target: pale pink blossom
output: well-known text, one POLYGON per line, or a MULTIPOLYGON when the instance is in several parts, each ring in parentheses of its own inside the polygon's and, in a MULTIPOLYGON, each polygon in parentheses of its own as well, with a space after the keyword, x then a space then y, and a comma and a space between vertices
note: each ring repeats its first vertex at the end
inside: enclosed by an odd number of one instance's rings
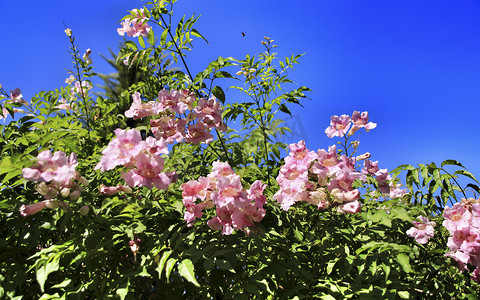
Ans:
POLYGON ((407 236, 415 238, 416 242, 420 244, 426 244, 430 238, 434 236, 434 228, 436 225, 436 223, 423 216, 418 216, 420 217, 416 217, 421 221, 413 221, 414 227, 413 227, 406 231, 407 236))
POLYGON ((461 230, 462 229, 470 226, 471 212, 464 206, 460 203, 455 203, 452 208, 446 206, 443 213, 444 220, 442 225, 448 229, 451 233, 457 230, 461 230))
POLYGON ((374 129, 377 125, 378 124, 372 122, 368 122, 369 117, 368 116, 368 112, 365 112, 367 111, 361 113, 357 111, 354 111, 352 115, 352 120, 353 126, 350 133, 348 134, 352 135, 356 131, 361 128, 365 128, 366 131, 369 132, 369 130, 374 129))
POLYGON ((135 157, 135 169, 132 169, 126 173, 123 174, 126 184, 132 187, 139 187, 146 186, 150 188, 155 187, 159 189, 166 190, 172 182, 172 174, 168 174, 163 172, 164 161, 162 157, 158 156, 150 156, 140 151, 135 157))
POLYGON ((186 120, 177 119, 173 117, 163 116, 162 118, 150 121, 151 129, 156 138, 161 139, 159 138, 164 138, 166 142, 170 144, 175 142, 182 142, 184 138, 185 134, 186 120))
POLYGON ((70 91, 72 95, 73 94, 76 94, 82 96, 84 96, 85 95, 87 91, 89 91, 92 87, 89 82, 85 81, 83 81, 80 83, 79 81, 75 81, 74 87, 72 87, 70 91))
POLYGON ((342 213, 348 213, 353 214, 361 212, 361 205, 357 200, 354 201, 342 204, 338 206, 338 211, 342 213))
POLYGON ((337 115, 333 115, 331 118, 330 126, 325 129, 325 132, 329 138, 331 138, 335 136, 342 137, 347 133, 350 127, 351 121, 351 120, 350 116, 344 114, 339 117, 337 115))
POLYGON ((33 204, 27 205, 22 205, 20 209, 20 214, 24 217, 35 214, 45 208, 55 209, 59 207, 63 208, 65 211, 69 207, 68 203, 63 202, 59 201, 48 200, 44 200, 33 204))
POLYGON ((141 98, 140 93, 136 92, 132 95, 133 101, 133 102, 129 109, 124 113, 126 117, 130 118, 137 119, 145 117, 152 116, 158 113, 159 108, 160 108, 158 103, 153 101, 150 101, 146 103, 142 102, 141 98))
POLYGON ((28 102, 22 98, 24 96, 21 94, 21 90, 19 88, 15 88, 15 89, 10 91, 10 101, 13 103, 20 103, 23 105, 28 105, 28 102))
POLYGON ((114 131, 116 136, 108 145, 107 148, 102 151, 103 156, 100 161, 94 169, 100 169, 102 172, 108 170, 114 169, 116 166, 123 165, 128 167, 129 164, 134 164, 133 159, 139 152, 143 150, 142 138, 139 130, 132 129, 128 130, 117 129, 114 131))
POLYGON ((240 230, 249 235, 252 226, 261 221, 265 214, 263 206, 266 202, 266 196, 262 194, 266 186, 259 180, 255 181, 248 190, 244 189, 239 176, 234 173, 232 169, 227 163, 219 162, 213 164, 212 172, 206 177, 201 177, 197 180, 190 181, 182 185, 182 195, 185 208, 184 217, 188 227, 192 226, 197 218, 201 218, 205 209, 215 208, 215 216, 208 221, 207 225, 214 230, 219 230, 224 235, 232 234, 236 230, 240 230))
POLYGON ((32 167, 24 168, 22 172, 25 179, 33 181, 41 181, 48 182, 52 180, 59 183, 64 182, 68 183, 72 178, 76 177, 75 168, 78 163, 76 160, 76 154, 72 153, 68 159, 64 152, 60 151, 56 152, 52 155, 51 151, 43 151, 38 154, 36 163, 32 167))
POLYGON ((219 101, 217 101, 215 97, 213 97, 207 100, 203 98, 199 99, 197 107, 195 107, 194 111, 198 119, 207 125, 210 130, 214 127, 219 127, 222 122, 222 115, 223 111, 221 105, 219 101))
POLYGON ((197 144, 203 143, 207 144, 211 142, 213 138, 212 134, 208 131, 208 126, 204 123, 199 121, 194 124, 187 127, 187 133, 185 137, 185 141, 188 143, 197 144))

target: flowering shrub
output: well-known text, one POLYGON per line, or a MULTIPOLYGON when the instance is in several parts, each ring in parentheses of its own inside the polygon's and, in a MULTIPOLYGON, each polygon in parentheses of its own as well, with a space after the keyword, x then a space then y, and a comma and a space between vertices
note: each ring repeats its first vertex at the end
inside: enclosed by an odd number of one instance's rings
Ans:
POLYGON ((474 269, 472 273, 472 279, 480 283, 480 200, 470 198, 468 199, 463 199, 461 203, 454 204, 452 208, 446 206, 443 214, 444 220, 442 224, 449 232, 451 236, 448 240, 447 244, 450 250, 446 255, 456 260, 461 271, 470 272, 469 265, 473 265, 474 269))
POLYGON ((359 299, 376 297, 382 299, 474 299, 479 288, 479 227, 480 201, 467 197, 467 193, 480 194, 477 179, 456 160, 446 160, 440 164, 403 165, 390 172, 361 149, 356 132, 373 130, 378 125, 370 122, 368 113, 356 111, 351 115, 332 116, 325 133, 343 140, 325 149, 311 151, 303 140, 287 145, 275 141, 289 130, 280 120, 307 97, 308 87, 291 85, 290 71, 302 55, 293 55, 281 61, 276 55, 274 40, 266 36, 262 42, 265 52, 239 59, 219 57, 198 74, 191 74, 186 61, 194 38, 205 39, 195 28, 198 17, 182 18, 175 24, 172 9, 173 1, 153 0, 123 18, 118 33, 134 40, 127 40, 116 58, 119 78, 125 79, 126 85, 112 85, 98 97, 89 78, 95 76, 90 48, 81 56, 72 29, 65 30, 74 64, 62 88, 26 98, 18 87, 8 92, 0 86, 3 117, 12 119, 0 127, 0 194, 0 298, 17 299, 148 299, 359 299), (231 87, 242 93, 233 103, 223 87, 239 80, 242 84, 231 87), (464 185, 459 184, 460 176, 470 181, 464 185))
POLYGON ((185 206, 184 218, 189 227, 193 226, 194 219, 202 217, 202 210, 216 207, 216 216, 212 218, 207 222, 208 226, 214 230, 222 230, 222 234, 230 235, 235 230, 243 230, 248 234, 250 231, 249 227, 253 227, 256 223, 260 222, 265 215, 265 211, 263 207, 267 200, 263 193, 266 186, 259 180, 255 181, 247 191, 243 189, 240 176, 235 174, 232 168, 226 163, 218 162, 214 162, 212 172, 206 177, 201 177, 197 180, 192 180, 182 184, 182 191, 183 203, 185 206), (203 202, 196 204, 197 199, 203 202))

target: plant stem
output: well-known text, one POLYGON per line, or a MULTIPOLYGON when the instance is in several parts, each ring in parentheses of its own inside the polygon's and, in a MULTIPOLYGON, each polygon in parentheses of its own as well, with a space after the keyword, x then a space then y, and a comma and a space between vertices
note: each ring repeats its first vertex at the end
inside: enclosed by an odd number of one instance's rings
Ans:
MULTIPOLYGON (((171 32, 170 27, 166 23, 162 15, 160 15, 160 17, 165 27, 168 28, 168 33, 179 55, 182 62, 185 67, 188 74, 192 82, 194 82, 194 79, 183 57, 183 55, 176 42, 171 32)), ((215 130, 220 141, 225 154, 225 156, 230 166, 233 167, 233 164, 228 154, 228 152, 225 145, 223 140, 218 130, 215 127, 215 130)), ((201 96, 198 90, 195 90, 197 97, 201 98, 201 96)))

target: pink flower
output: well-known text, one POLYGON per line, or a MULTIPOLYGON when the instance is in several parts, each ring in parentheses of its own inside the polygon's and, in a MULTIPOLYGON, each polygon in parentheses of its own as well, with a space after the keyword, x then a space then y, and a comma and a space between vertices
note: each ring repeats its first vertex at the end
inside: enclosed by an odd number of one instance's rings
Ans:
POLYGON ((215 97, 213 97, 207 100, 203 98, 199 99, 197 108, 195 107, 194 111, 198 119, 207 125, 209 129, 220 126, 222 122, 222 111, 221 104, 217 101, 215 97))
POLYGON ((214 230, 221 230, 223 235, 227 235, 231 234, 236 230, 241 230, 248 234, 255 223, 260 222, 265 215, 265 211, 263 207, 266 201, 266 197, 262 194, 266 186, 262 182, 258 180, 253 183, 249 190, 244 190, 239 176, 234 173, 232 169, 227 163, 214 162, 212 171, 207 178, 201 176, 198 181, 192 180, 182 185, 182 195, 185 208, 184 214, 184 218, 187 223, 187 227, 192 227, 196 219, 202 217, 204 209, 215 208, 216 215, 207 222, 208 226, 214 230), (199 198, 200 202, 196 203, 199 198))
POLYGON ((145 16, 143 9, 137 10, 139 9, 132 9, 132 15, 136 17, 132 18, 128 18, 121 22, 122 28, 117 28, 117 33, 122 36, 126 34, 130 37, 144 36, 148 36, 148 32, 152 29, 146 22, 147 18, 145 16))
POLYGON ((85 81, 82 81, 81 83, 78 81, 76 81, 74 85, 75 86, 70 89, 71 94, 77 94, 81 96, 84 96, 88 90, 90 90, 92 87, 89 82, 85 81))
POLYGON ((31 167, 22 169, 23 176, 25 179, 33 181, 41 181, 48 182, 53 180, 58 183, 67 183, 76 176, 75 168, 77 164, 76 154, 72 153, 68 159, 65 153, 61 151, 56 152, 52 155, 51 150, 41 152, 37 156, 37 163, 31 167))
POLYGON ((162 118, 150 121, 151 129, 154 134, 156 138, 164 138, 166 142, 170 144, 175 142, 182 142, 184 138, 185 132, 186 122, 185 120, 177 119, 174 117, 163 116, 162 118))
POLYGON ((378 161, 373 162, 368 159, 366 159, 365 161, 364 159, 364 164, 363 168, 361 172, 365 174, 376 175, 379 170, 378 163, 378 161))
POLYGON ((107 186, 101 185, 100 192, 100 194, 105 195, 114 195, 118 193, 119 191, 117 186, 107 186))
POLYGON ((20 214, 24 217, 35 214, 36 213, 47 207, 51 209, 55 209, 58 207, 63 207, 61 208, 66 209, 68 208, 68 204, 63 202, 48 200, 44 200, 33 204, 27 205, 22 205, 20 209, 20 214))
POLYGON ((443 213, 443 216, 445 219, 442 224, 445 227, 449 230, 451 234, 455 231, 465 228, 470 226, 471 212, 464 206, 460 203, 455 203, 452 208, 446 206, 443 213))
POLYGON ((194 95, 189 94, 187 90, 180 91, 176 90, 172 90, 168 91, 167 90, 163 90, 159 92, 158 99, 159 104, 160 102, 160 111, 164 111, 169 110, 174 112, 178 114, 184 114, 188 107, 188 104, 184 102, 185 98, 194 97, 194 95))
POLYGON ((353 135, 358 129, 363 128, 368 132, 369 130, 374 129, 377 125, 378 124, 372 122, 368 122, 368 112, 365 112, 367 111, 361 113, 357 111, 354 111, 352 115, 352 120, 353 126, 351 132, 348 134, 353 135))
POLYGON ((217 162, 213 162, 213 164, 212 171, 208 177, 210 178, 215 177, 213 178, 217 178, 225 176, 233 175, 234 173, 233 169, 231 167, 228 163, 216 161, 217 162))
POLYGON ((343 114, 345 115, 343 115, 339 117, 336 115, 332 116, 331 119, 330 126, 326 128, 325 132, 329 138, 331 138, 335 136, 342 137, 347 133, 350 127, 350 124, 351 120, 350 116, 343 114))
POLYGON ((62 98, 58 101, 62 104, 60 104, 54 107, 57 109, 64 110, 71 110, 72 108, 72 107, 71 103, 66 103, 68 102, 64 99, 62 98))
POLYGON ((126 111, 125 110, 125 115, 128 119, 129 118, 137 119, 150 116, 155 115, 160 105, 156 102, 151 101, 146 103, 142 102, 140 95, 137 91, 132 95, 133 101, 133 102, 130 108, 126 111))
POLYGON ((337 209, 338 209, 339 212, 344 213, 348 213, 353 214, 361 212, 361 204, 356 200, 354 201, 350 202, 339 205, 337 209))
POLYGON ((107 148, 102 151, 103 155, 100 161, 94 169, 99 169, 103 172, 104 171, 113 169, 117 166, 121 165, 128 166, 128 164, 133 163, 132 159, 141 151, 143 150, 142 138, 139 130, 132 129, 128 130, 117 129, 114 131, 116 136, 108 145, 107 148))
POLYGON ((10 101, 12 101, 14 103, 20 103, 24 105, 28 105, 28 102, 22 98, 24 96, 21 94, 21 90, 19 88, 15 88, 15 89, 10 91, 10 101))
POLYGON ((213 140, 213 136, 208 132, 208 128, 205 123, 199 121, 193 125, 190 125, 187 129, 187 135, 185 136, 185 140, 187 143, 198 144, 203 143, 207 144, 211 142, 213 140))
POLYGON ((415 227, 413 227, 406 231, 407 236, 415 238, 416 242, 420 244, 426 244, 430 238, 434 236, 434 226, 436 226, 436 223, 423 216, 418 216, 420 217, 416 217, 420 220, 420 222, 416 221, 412 221, 415 227))
POLYGON ((6 119, 9 115, 9 113, 5 106, 3 106, 2 109, 2 115, 0 115, 0 119, 4 119, 4 121, 5 123, 6 119))
POLYGON ((150 188, 154 186, 159 189, 166 190, 172 182, 172 173, 170 177, 169 175, 163 172, 163 168, 164 162, 163 158, 158 156, 149 156, 142 152, 135 157, 135 165, 136 169, 132 169, 128 172, 123 174, 126 184, 133 187, 140 186, 146 186, 150 188))

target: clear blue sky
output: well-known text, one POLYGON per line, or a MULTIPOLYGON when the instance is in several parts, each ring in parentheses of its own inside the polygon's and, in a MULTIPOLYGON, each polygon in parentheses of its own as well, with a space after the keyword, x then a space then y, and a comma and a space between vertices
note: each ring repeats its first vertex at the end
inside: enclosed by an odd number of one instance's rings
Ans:
MULTIPOLYGON (((324 133, 331 115, 351 114, 355 110, 370 112, 370 119, 378 124, 377 128, 361 137, 361 150, 371 152, 373 161, 379 160, 382 168, 392 169, 398 165, 437 162, 450 158, 459 160, 472 172, 480 177, 479 140, 480 84, 480 0, 447 1, 443 0, 405 1, 364 0, 360 1, 335 0, 271 1, 180 0, 176 8, 176 16, 196 14, 201 15, 196 27, 209 41, 208 45, 199 41, 195 43, 194 53, 187 60, 194 72, 199 72, 218 56, 243 58, 245 54, 262 51, 261 41, 264 35, 274 38, 280 56, 306 53, 292 74, 295 82, 309 87, 314 91, 301 109, 295 111, 296 134, 289 143, 305 138, 310 149, 326 148, 338 140, 327 138, 324 133)), ((108 73, 112 71, 101 58, 100 54, 108 55, 108 47, 115 49, 122 39, 115 31, 127 10, 140 6, 145 2, 128 0, 102 1, 2 1, 0 3, 2 36, 0 51, 0 83, 8 90, 20 87, 26 100, 38 92, 62 86, 67 75, 65 69, 71 67, 63 21, 74 31, 81 52, 91 48, 95 72, 108 73)))

